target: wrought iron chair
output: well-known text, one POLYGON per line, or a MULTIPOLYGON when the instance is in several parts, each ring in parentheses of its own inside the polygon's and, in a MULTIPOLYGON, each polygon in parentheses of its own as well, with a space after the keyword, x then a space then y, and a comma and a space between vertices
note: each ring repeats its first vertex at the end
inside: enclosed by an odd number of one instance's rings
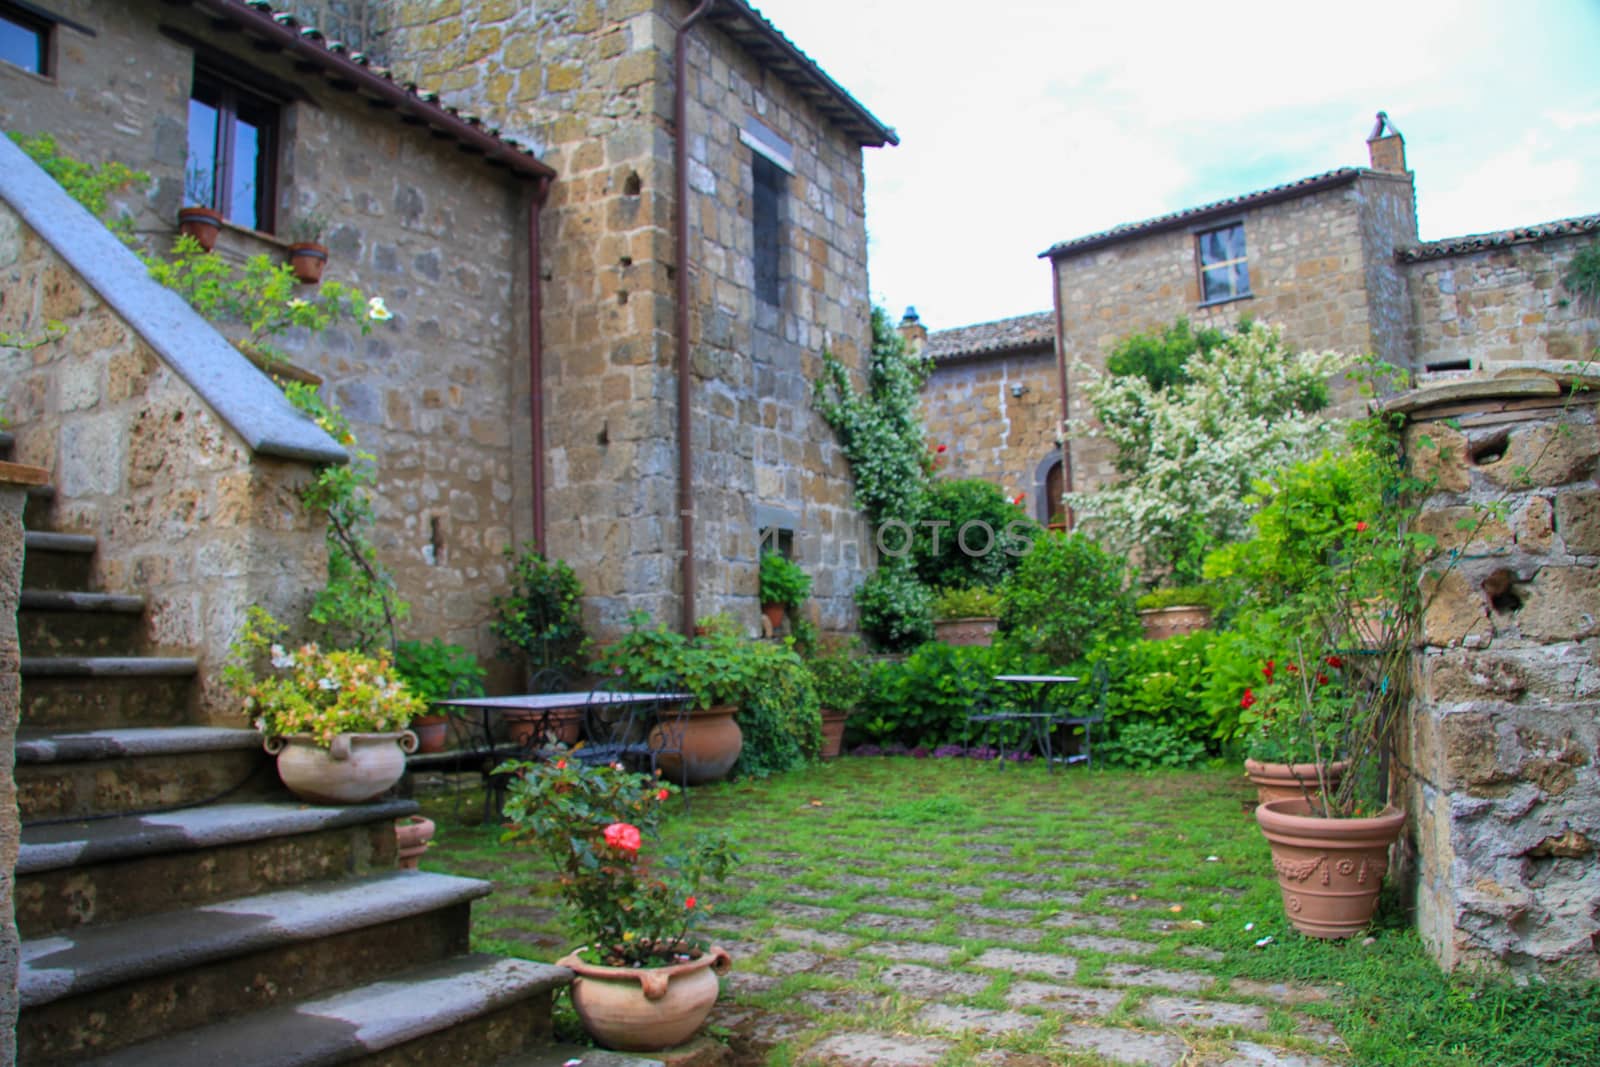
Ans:
MULTIPOLYGON (((484 821, 488 823, 492 811, 497 819, 503 809, 506 790, 509 783, 509 775, 496 773, 504 760, 497 750, 491 714, 486 710, 482 726, 487 751, 482 769, 485 789, 484 821)), ((552 747, 550 725, 552 712, 547 710, 539 714, 527 736, 519 745, 517 757, 527 759, 538 758, 552 747)), ((566 674, 558 668, 544 668, 531 675, 527 692, 538 695, 568 691, 569 683, 566 674)))

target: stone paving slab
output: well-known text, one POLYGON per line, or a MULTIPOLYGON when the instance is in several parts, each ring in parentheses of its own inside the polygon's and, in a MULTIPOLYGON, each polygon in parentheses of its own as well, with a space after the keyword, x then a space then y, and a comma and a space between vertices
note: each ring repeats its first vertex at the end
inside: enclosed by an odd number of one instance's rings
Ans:
POLYGON ((1335 1062, 1322 1057, 1275 1048, 1251 1042, 1236 1042, 1230 1057, 1220 1063, 1217 1067, 1340 1067, 1335 1062))
POLYGON ((1021 944, 1036 944, 1044 938, 1044 931, 1032 927, 1020 926, 1010 926, 981 923, 965 923, 958 926, 955 931, 956 935, 966 941, 990 940, 1021 944))
POLYGON ((840 917, 842 913, 834 909, 812 905, 783 901, 770 906, 771 913, 780 918, 811 922, 830 922, 840 917))
POLYGON ((1156 1034, 1110 1027, 1088 1026, 1065 1026, 1057 1039, 1057 1044, 1075 1050, 1093 1052, 1116 1063, 1141 1065, 1141 1067, 1178 1067, 1187 1054, 1188 1046, 1182 1039, 1170 1034, 1156 1034))
POLYGON ((1107 916, 1063 911, 1051 915, 1042 922, 1047 926, 1066 928, 1085 927, 1105 932, 1113 932, 1121 929, 1121 924, 1114 918, 1107 916))
POLYGON ((1099 952, 1114 955, 1146 955, 1156 950, 1159 946, 1154 943, 1128 939, 1086 934, 1066 936, 1062 943, 1079 950, 1099 952))
POLYGON ((862 912, 854 915, 847 921, 848 925, 895 933, 930 933, 938 926, 938 920, 929 918, 917 918, 869 912, 862 912))
POLYGON ((947 964, 955 951, 949 946, 931 943, 881 941, 866 945, 860 951, 867 954, 880 956, 899 961, 935 964, 947 964))
POLYGON ((1007 991, 1006 1000, 1011 1007, 1040 1006, 1069 1016, 1104 1016, 1116 1009, 1127 995, 1123 990, 1059 985, 1033 981, 1013 981, 1007 991))
POLYGON ((856 939, 846 934, 791 927, 776 927, 771 933, 772 939, 778 941, 788 941, 833 952, 846 950, 856 939))
POLYGON ((956 1005, 930 1004, 917 1016, 917 1021, 928 1027, 940 1030, 960 1032, 974 1031, 991 1035, 998 1035, 1032 1030, 1039 1025, 1039 1018, 1014 1012, 989 1010, 956 1005))
MULTIPOLYGON (((1186 946, 1177 948, 1176 953, 1185 957, 1212 962, 1220 962, 1226 958, 1224 953, 1202 946, 1186 946)), ((1269 996, 1274 994, 1253 992, 1247 995, 1256 995, 1269 996)), ((1281 983, 1274 984, 1286 990, 1289 988, 1281 983)), ((1250 983, 1254 986, 1265 986, 1265 983, 1250 983)), ((1238 986, 1238 980, 1235 980, 1234 985, 1238 986)))
POLYGON ((1003 900, 1019 904, 1031 904, 1048 903, 1060 905, 1069 905, 1081 903, 1084 894, 1065 889, 1054 891, 1023 888, 1009 891, 1001 895, 1003 900))
POLYGON ((1035 920, 1036 912, 1027 909, 1015 908, 1001 908, 972 904, 963 904, 950 909, 954 914, 967 918, 988 920, 1016 924, 1023 924, 1035 920))
POLYGON ((1078 964, 1075 957, 1038 953, 1023 952, 993 947, 971 961, 972 966, 993 970, 1007 971, 1016 974, 1039 974, 1056 979, 1070 979, 1075 976, 1078 964))
POLYGON ((790 884, 782 887, 782 892, 789 898, 805 901, 821 901, 826 900, 834 896, 836 891, 832 889, 822 889, 798 885, 790 884))
POLYGON ((877 908, 886 908, 900 911, 925 912, 934 906, 934 902, 926 899, 892 895, 868 895, 860 898, 860 903, 865 903, 877 908))
POLYGON ((1102 969, 1101 976, 1114 985, 1163 988, 1177 992, 1194 992, 1206 989, 1215 983, 1212 975, 1195 972, 1172 971, 1128 963, 1109 963, 1102 969))
POLYGON ((1320 1003, 1332 999, 1336 991, 1327 987, 1304 985, 1280 982, 1265 982, 1244 978, 1232 978, 1229 983, 1229 993, 1272 1000, 1286 1004, 1320 1003))
POLYGON ((956 972, 946 972, 915 964, 898 964, 884 970, 878 977, 880 981, 909 995, 922 999, 934 999, 949 995, 974 996, 986 990, 991 983, 990 977, 956 972))
POLYGON ((736 997, 759 994, 775 988, 782 981, 781 976, 758 973, 747 969, 735 969, 724 978, 728 991, 736 997))
POLYGON ((1140 1008, 1140 1014, 1162 1025, 1211 1029, 1223 1027, 1235 1027, 1251 1030, 1266 1030, 1270 1027, 1269 1010, 1259 1005, 1171 996, 1151 996, 1140 1008))
POLYGON ((856 874, 839 875, 831 880, 840 886, 851 888, 859 888, 888 889, 892 884, 891 878, 856 874))
POLYGON ((831 1067, 934 1067, 950 1047, 950 1043, 935 1039, 894 1036, 868 1033, 842 1033, 830 1036, 807 1049, 797 1062, 827 1065, 831 1067))
POLYGON ((824 957, 806 950, 797 950, 775 953, 759 965, 763 971, 772 974, 784 975, 804 972, 812 970, 824 962, 824 957))

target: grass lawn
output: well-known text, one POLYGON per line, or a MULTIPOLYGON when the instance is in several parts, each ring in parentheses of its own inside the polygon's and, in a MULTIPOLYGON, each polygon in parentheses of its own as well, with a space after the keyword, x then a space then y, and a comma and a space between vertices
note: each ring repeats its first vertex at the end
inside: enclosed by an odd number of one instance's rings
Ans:
MULTIPOLYGON (((705 925, 736 958, 711 1026, 748 1063, 788 1064, 811 1057, 846 1061, 861 1041, 900 1040, 923 1063, 1270 1065, 1372 1064, 1501 1067, 1600 1064, 1600 983, 1555 988, 1439 974, 1392 900, 1369 941, 1321 942, 1296 935, 1284 918, 1265 843, 1245 805, 1252 794, 1237 770, 1144 774, 933 760, 848 758, 776 778, 693 790, 690 813, 674 799, 667 838, 717 826, 735 838, 743 863, 726 892, 701 894, 714 910, 705 925)), ((423 868, 491 879, 497 891, 474 910, 474 948, 551 962, 569 947, 548 867, 536 853, 500 846, 497 829, 460 824, 447 794, 423 802, 440 827, 423 868)), ((481 811, 473 793, 460 802, 464 818, 481 811)))

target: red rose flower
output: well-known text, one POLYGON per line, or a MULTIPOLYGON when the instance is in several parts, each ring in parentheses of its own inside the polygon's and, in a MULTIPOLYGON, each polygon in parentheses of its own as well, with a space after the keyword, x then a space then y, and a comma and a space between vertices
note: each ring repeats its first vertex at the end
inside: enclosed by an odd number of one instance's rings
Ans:
POLYGON ((1357 521, 1355 524, 1355 528, 1356 532, 1361 533, 1365 532, 1368 529, 1366 521, 1357 521))
POLYGON ((685 901, 685 908, 692 911, 697 905, 697 901, 696 897, 691 895, 685 901))
POLYGON ((1246 689, 1240 703, 1241 708, 1246 709, 1250 708, 1257 701, 1251 689, 1247 688, 1246 689))
POLYGON ((1265 662, 1262 672, 1265 678, 1268 682, 1272 681, 1275 671, 1275 661, 1270 659, 1265 662))
POLYGON ((1330 667, 1336 669, 1342 668, 1343 664, 1342 658, 1337 655, 1329 655, 1324 662, 1330 667))
POLYGON ((669 798, 670 794, 669 790, 666 788, 662 788, 657 795, 657 799, 660 801, 665 801, 669 798))
POLYGON ((635 853, 640 848, 641 842, 640 830, 633 825, 619 822, 608 825, 604 831, 604 839, 607 845, 624 852, 635 853))

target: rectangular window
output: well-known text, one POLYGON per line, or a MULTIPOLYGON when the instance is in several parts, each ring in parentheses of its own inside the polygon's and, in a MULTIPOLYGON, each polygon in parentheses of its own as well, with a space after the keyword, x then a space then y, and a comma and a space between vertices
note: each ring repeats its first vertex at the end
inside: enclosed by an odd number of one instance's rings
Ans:
POLYGON ((780 305, 780 274, 782 249, 781 204, 786 178, 785 172, 761 154, 752 158, 753 174, 753 241, 755 288, 757 298, 767 304, 780 305))
POLYGON ((0 3, 0 59, 30 72, 45 76, 50 75, 50 37, 53 23, 27 10, 9 3, 0 3))
POLYGON ((185 201, 214 209, 234 224, 266 232, 272 232, 278 106, 268 99, 210 73, 196 69, 189 107, 188 158, 185 180, 185 201))
POLYGON ((1244 228, 1242 222, 1197 234, 1197 242, 1200 270, 1202 303, 1215 303, 1251 295, 1246 253, 1244 228))

